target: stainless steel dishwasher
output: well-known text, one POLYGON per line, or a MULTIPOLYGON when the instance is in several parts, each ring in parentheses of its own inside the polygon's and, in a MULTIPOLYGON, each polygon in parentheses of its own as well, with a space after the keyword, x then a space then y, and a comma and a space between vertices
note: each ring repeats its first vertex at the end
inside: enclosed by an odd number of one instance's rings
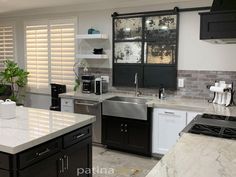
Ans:
POLYGON ((101 144, 101 109, 101 103, 98 101, 85 100, 81 99, 76 99, 74 102, 74 112, 77 113, 82 114, 95 115, 96 117, 96 122, 93 123, 93 143, 97 144, 101 144))

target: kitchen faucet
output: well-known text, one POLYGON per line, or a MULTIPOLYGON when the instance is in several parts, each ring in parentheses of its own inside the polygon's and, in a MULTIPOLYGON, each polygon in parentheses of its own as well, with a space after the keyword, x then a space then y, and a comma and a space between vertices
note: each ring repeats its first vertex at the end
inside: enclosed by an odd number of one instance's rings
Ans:
POLYGON ((137 97, 141 95, 142 94, 138 89, 138 73, 135 74, 135 79, 134 83, 136 87, 135 90, 135 96, 137 97))

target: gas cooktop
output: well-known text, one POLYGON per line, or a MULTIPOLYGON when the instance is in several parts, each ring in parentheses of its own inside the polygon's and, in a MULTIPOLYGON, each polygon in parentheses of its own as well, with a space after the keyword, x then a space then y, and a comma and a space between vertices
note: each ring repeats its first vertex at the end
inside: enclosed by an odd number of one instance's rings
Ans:
POLYGON ((183 131, 184 132, 192 133, 196 134, 200 134, 210 136, 225 138, 232 139, 236 139, 236 117, 228 116, 217 115, 209 114, 204 114, 202 115, 197 115, 183 131))

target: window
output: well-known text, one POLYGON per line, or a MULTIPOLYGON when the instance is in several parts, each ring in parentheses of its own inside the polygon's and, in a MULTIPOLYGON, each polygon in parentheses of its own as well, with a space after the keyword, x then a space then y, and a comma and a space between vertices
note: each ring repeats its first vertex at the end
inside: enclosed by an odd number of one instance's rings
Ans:
POLYGON ((25 28, 26 38, 26 63, 27 71, 30 72, 28 81, 28 85, 31 91, 38 92, 42 92, 49 91, 50 83, 65 84, 69 89, 73 87, 75 77, 73 72, 73 68, 75 57, 75 31, 76 25, 75 20, 64 20, 62 21, 45 21, 36 23, 30 23, 26 24, 25 28))
POLYGON ((14 60, 14 29, 12 25, 0 25, 0 70, 3 70, 4 66, 4 61, 8 59, 10 60, 14 60))
POLYGON ((28 84, 30 88, 39 89, 46 89, 49 85, 49 71, 48 40, 48 26, 46 25, 27 25, 26 28, 26 48, 27 70, 30 74, 28 80, 28 84))
POLYGON ((51 82, 54 83, 59 83, 66 84, 69 86, 73 86, 74 82, 74 77, 73 68, 75 57, 75 25, 71 23, 65 23, 63 24, 51 24, 50 27, 50 32, 51 58, 51 82))

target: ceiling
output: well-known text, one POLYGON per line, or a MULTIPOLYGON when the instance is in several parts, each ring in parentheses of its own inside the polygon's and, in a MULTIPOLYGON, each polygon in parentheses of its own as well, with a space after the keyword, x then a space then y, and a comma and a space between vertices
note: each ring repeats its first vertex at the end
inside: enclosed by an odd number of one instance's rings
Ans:
POLYGON ((110 5, 114 8, 123 6, 130 7, 133 5, 138 6, 159 4, 176 3, 193 2, 197 2, 200 0, 0 0, 0 13, 2 13, 18 11, 42 8, 49 7, 61 6, 78 5, 88 5, 94 6, 94 4, 112 4, 110 5))

